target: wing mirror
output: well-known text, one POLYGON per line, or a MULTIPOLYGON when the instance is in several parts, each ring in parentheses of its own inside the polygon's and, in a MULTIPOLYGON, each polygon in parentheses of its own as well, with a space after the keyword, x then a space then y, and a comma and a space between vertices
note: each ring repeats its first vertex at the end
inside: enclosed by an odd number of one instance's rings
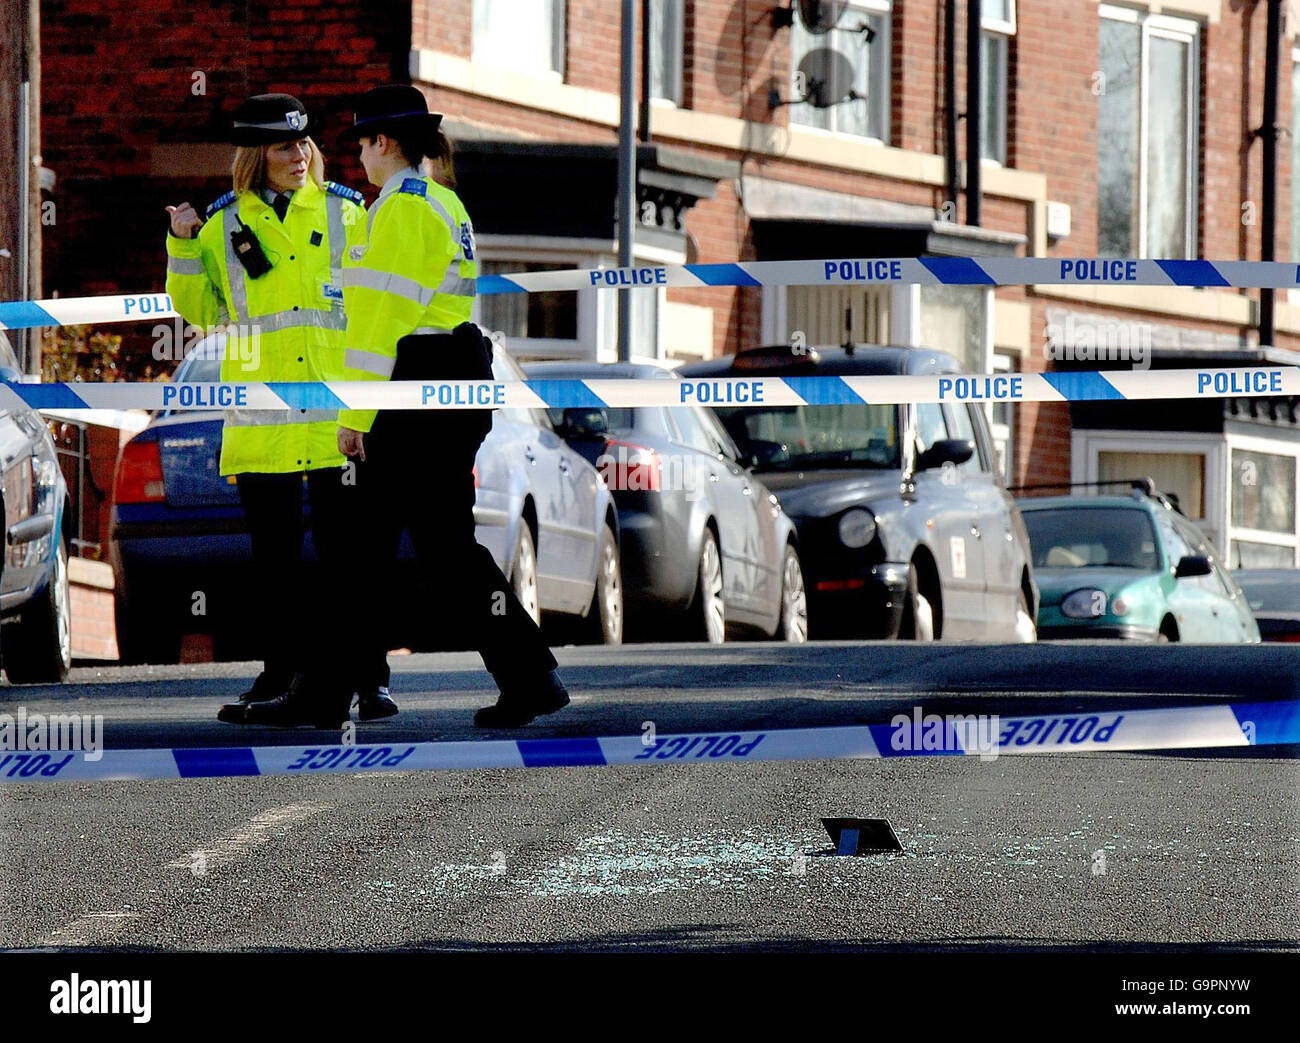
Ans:
POLYGON ((1175 572, 1175 579, 1212 575, 1212 569, 1209 561, 1206 557, 1197 555, 1186 555, 1178 561, 1175 572))
POLYGON ((976 450, 974 442, 962 439, 943 439, 936 442, 916 457, 915 470, 919 472, 940 467, 947 463, 958 465, 970 460, 976 450))

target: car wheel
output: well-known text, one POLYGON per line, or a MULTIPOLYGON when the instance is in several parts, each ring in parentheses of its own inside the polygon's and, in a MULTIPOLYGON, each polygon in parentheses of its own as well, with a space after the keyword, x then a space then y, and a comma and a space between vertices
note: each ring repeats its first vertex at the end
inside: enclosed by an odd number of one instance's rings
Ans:
POLYGON ((1023 588, 1019 592, 1015 629, 1015 638, 1017 642, 1024 643, 1035 642, 1037 638, 1036 622, 1030 613, 1028 600, 1023 588))
POLYGON ((537 559, 531 530, 526 520, 521 518, 511 571, 511 584, 517 598, 534 622, 540 625, 540 604, 538 594, 537 559))
POLYGON ((800 643, 808 640, 807 599, 799 557, 794 547, 787 544, 782 569, 781 613, 776 637, 787 642, 800 643))
POLYGON ((706 641, 712 644, 719 644, 725 642, 725 608, 721 559, 716 539, 710 529, 704 529, 699 563, 696 595, 688 616, 692 639, 706 641))
POLYGON ((71 616, 67 550, 60 542, 49 584, 36 601, 24 609, 18 622, 11 631, 12 640, 6 644, 5 670, 11 682, 17 684, 63 682, 71 666, 71 616))
POLYGON ((928 599, 920 592, 917 571, 914 563, 909 564, 907 593, 903 611, 903 617, 899 633, 901 638, 919 641, 931 641, 935 639, 933 609, 928 599))
POLYGON ((623 596, 619 555, 614 534, 607 525, 602 527, 596 583, 592 604, 585 621, 587 632, 585 636, 592 643, 618 645, 622 644, 623 626, 623 596))

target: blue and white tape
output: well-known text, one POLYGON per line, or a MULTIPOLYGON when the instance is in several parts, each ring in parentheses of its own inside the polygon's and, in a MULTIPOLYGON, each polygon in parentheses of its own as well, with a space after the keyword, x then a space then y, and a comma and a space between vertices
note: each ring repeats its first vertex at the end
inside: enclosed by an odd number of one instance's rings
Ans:
MULTIPOLYGON (((480 295, 648 287, 698 287, 827 286, 904 284, 998 286, 1079 285, 1179 286, 1234 288, 1300 288, 1300 265, 1286 262, 1130 259, 921 257, 917 258, 846 258, 581 269, 480 276, 476 285, 480 295)), ((0 329, 148 321, 176 317, 168 294, 146 292, 111 296, 0 303, 0 329)))
POLYGON ((1254 368, 933 375, 694 378, 675 380, 594 379, 509 381, 226 383, 0 383, 0 410, 24 403, 33 409, 136 409, 207 410, 237 408, 269 410, 554 408, 706 405, 711 406, 768 406, 942 402, 1050 402, 1300 396, 1300 366, 1254 368))
POLYGON ((902 756, 997 756, 1285 745, 1300 743, 1300 700, 1128 711, 1116 710, 1005 718, 952 717, 974 723, 939 731, 941 738, 932 745, 925 737, 930 717, 898 724, 660 735, 651 740, 641 736, 375 744, 110 750, 88 755, 81 752, 0 752, 0 782, 100 781, 377 772, 683 764, 868 759, 902 756), (996 720, 986 744, 979 741, 980 721, 996 720))

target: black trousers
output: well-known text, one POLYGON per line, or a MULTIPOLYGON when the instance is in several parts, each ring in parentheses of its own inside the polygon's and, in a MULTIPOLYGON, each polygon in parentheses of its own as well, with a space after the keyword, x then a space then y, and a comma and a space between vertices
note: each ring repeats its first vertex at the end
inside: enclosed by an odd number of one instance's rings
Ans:
MULTIPOLYGON (((312 536, 321 567, 309 570, 303 563, 304 514, 302 473, 273 474, 245 473, 235 477, 251 541, 254 580, 244 604, 264 668, 258 685, 282 692, 296 673, 307 670, 335 640, 343 611, 336 578, 352 550, 347 525, 359 494, 354 481, 346 481, 343 469, 331 468, 306 471, 312 536)), ((353 691, 364 685, 387 685, 386 648, 357 655, 353 661, 353 691)))
MULTIPOLYGON (((454 647, 476 649, 500 687, 543 677, 558 665, 540 632, 488 550, 476 541, 473 511, 475 496, 473 469, 476 453, 492 424, 490 411, 381 411, 365 441, 366 461, 356 467, 363 519, 351 534, 355 545, 364 549, 365 562, 351 572, 357 596, 351 603, 372 607, 354 615, 365 628, 360 654, 363 665, 387 645, 388 626, 381 608, 392 601, 392 589, 415 590, 416 597, 401 602, 420 606, 418 623, 455 642, 454 647), (408 533, 417 558, 413 566, 394 567, 403 532, 408 533)), ((401 342, 392 379, 479 379, 485 376, 462 327, 456 335, 407 337, 401 342)))

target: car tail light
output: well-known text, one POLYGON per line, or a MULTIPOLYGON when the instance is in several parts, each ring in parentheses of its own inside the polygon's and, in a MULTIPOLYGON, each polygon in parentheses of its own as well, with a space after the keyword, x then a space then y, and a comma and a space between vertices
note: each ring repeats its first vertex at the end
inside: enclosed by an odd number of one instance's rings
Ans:
POLYGON ((653 449, 625 441, 609 440, 604 452, 597 460, 597 468, 609 489, 619 491, 660 491, 661 462, 658 455, 653 449))
POLYGON ((480 487, 480 477, 476 463, 472 468, 473 481, 474 487, 476 489, 480 487))
POLYGON ((128 442, 123 450, 115 476, 114 489, 114 502, 119 503, 162 502, 165 498, 165 489, 159 445, 156 441, 128 442))

